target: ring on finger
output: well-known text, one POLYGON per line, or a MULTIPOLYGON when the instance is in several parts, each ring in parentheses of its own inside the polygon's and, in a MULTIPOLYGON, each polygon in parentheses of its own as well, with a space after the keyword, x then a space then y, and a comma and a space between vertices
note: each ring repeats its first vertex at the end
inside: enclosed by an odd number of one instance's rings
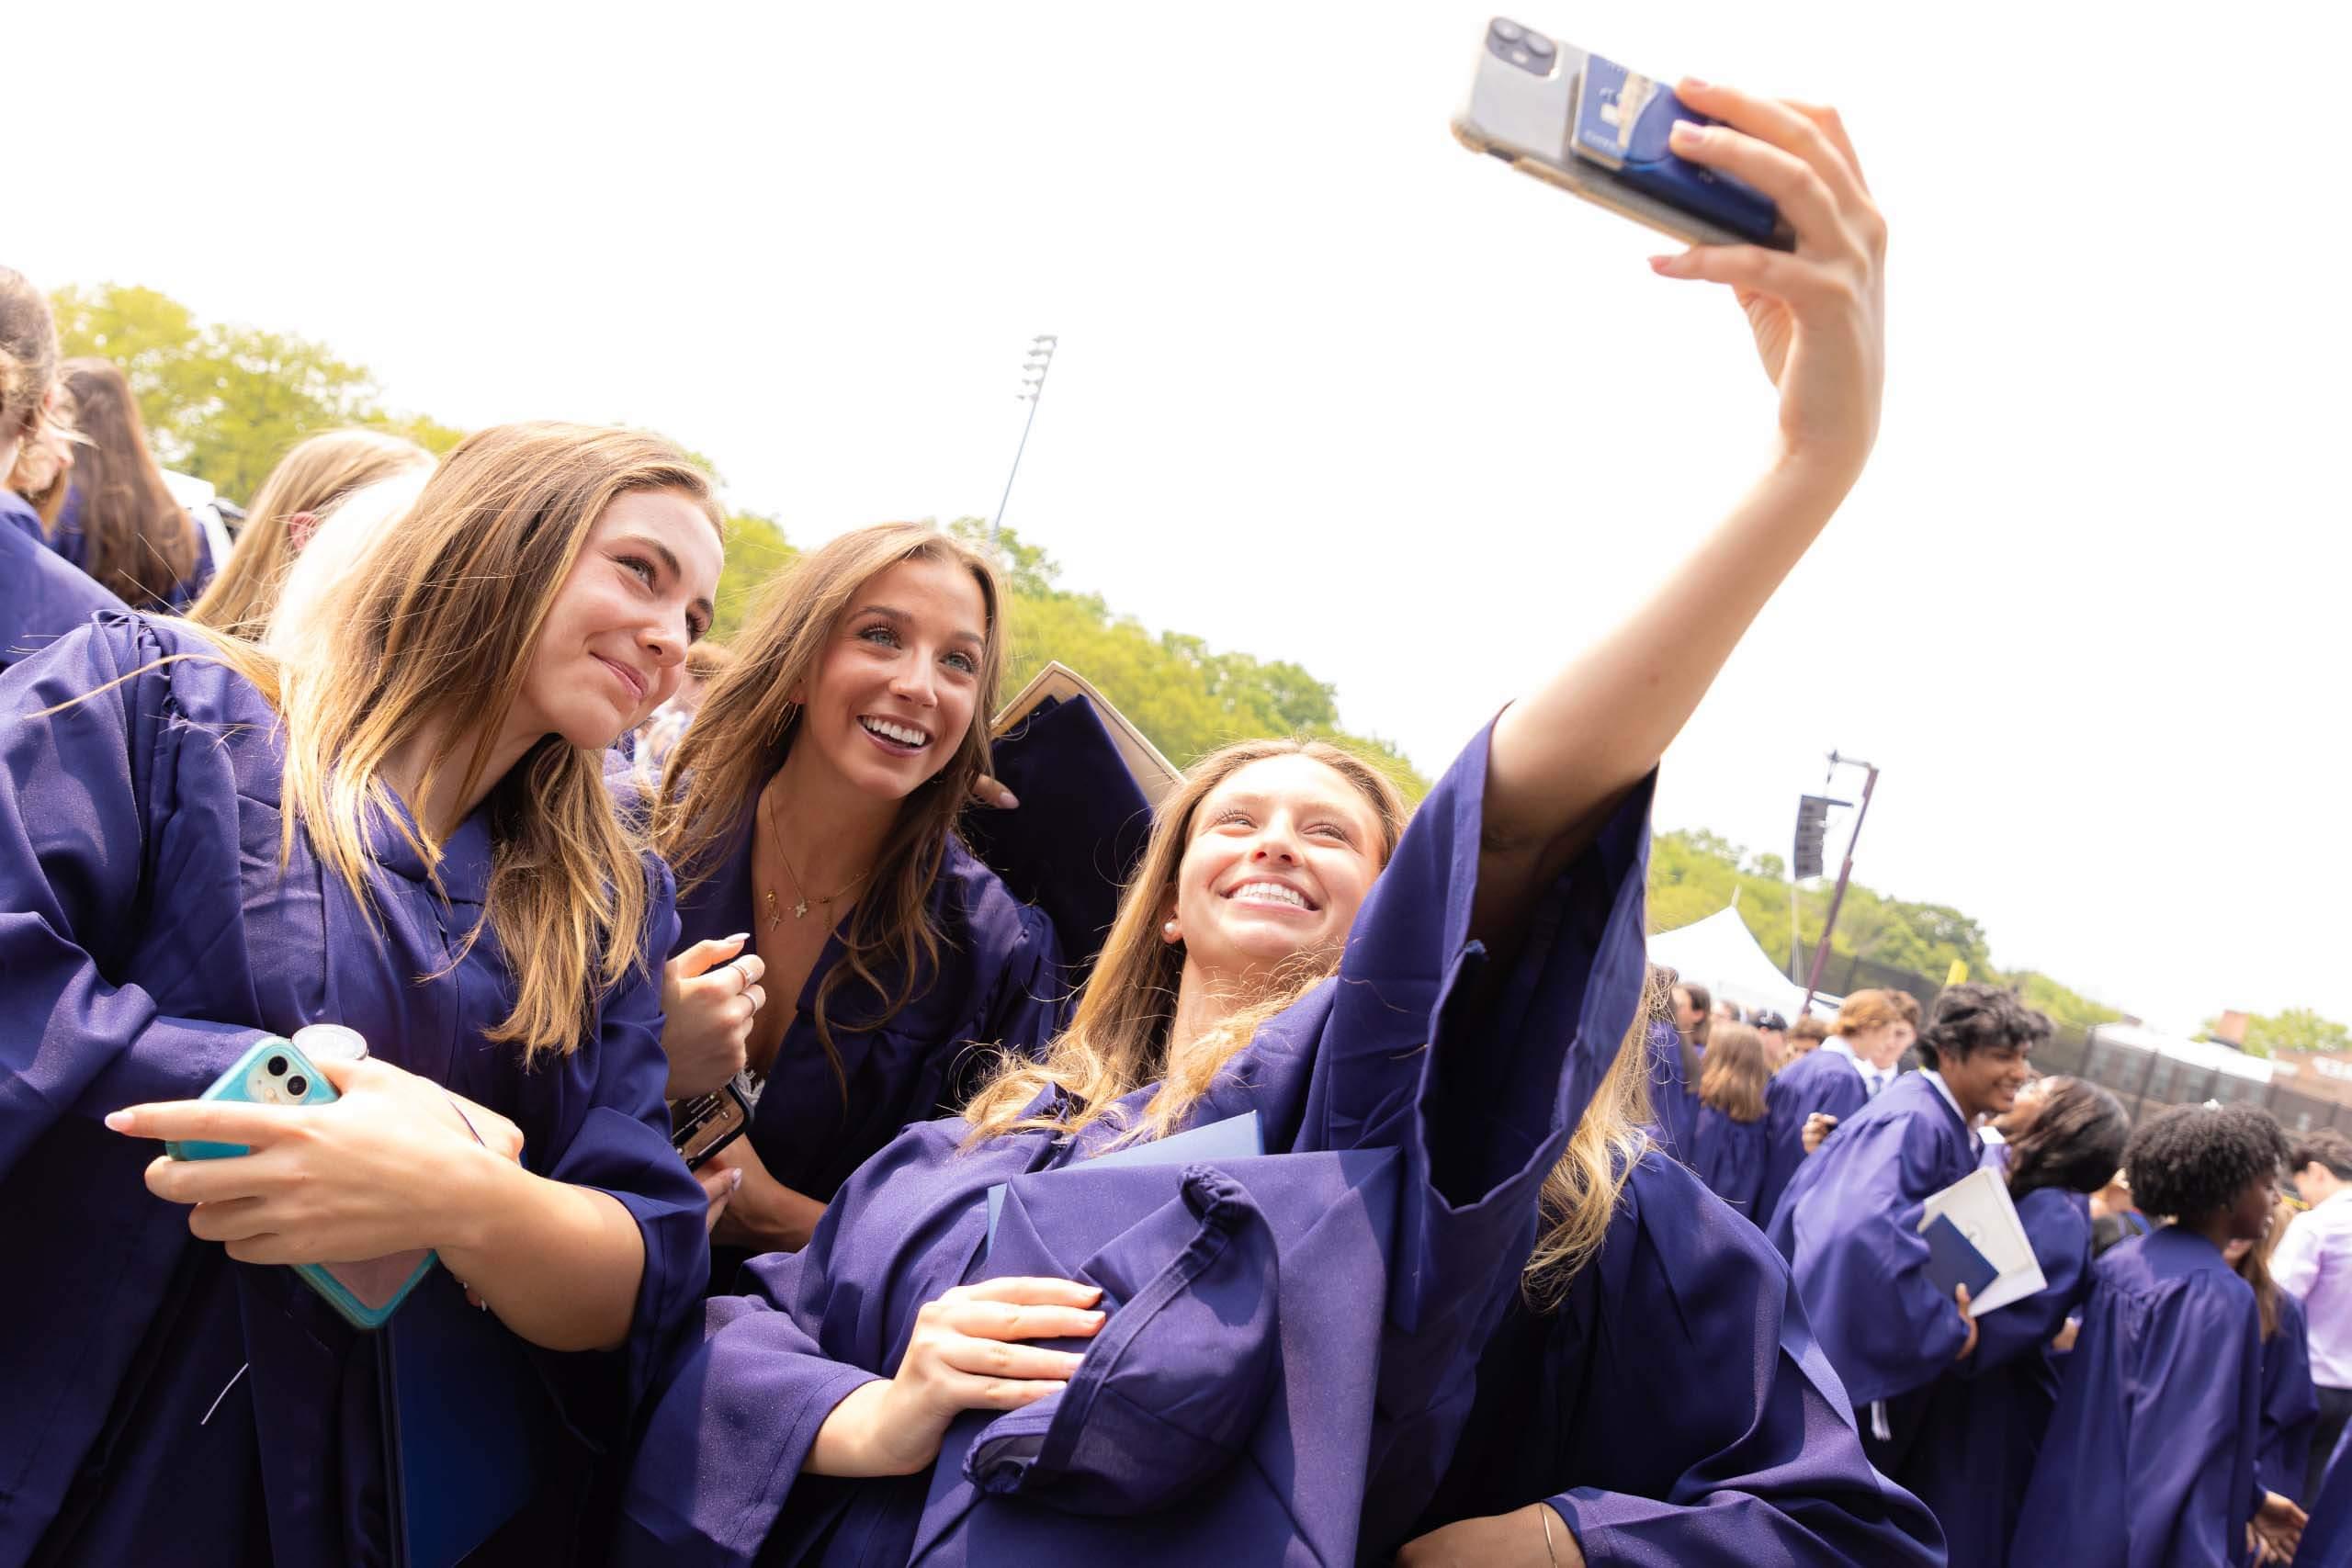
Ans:
POLYGON ((739 995, 749 991, 752 983, 747 969, 742 966, 739 959, 730 959, 728 965, 739 977, 739 995))

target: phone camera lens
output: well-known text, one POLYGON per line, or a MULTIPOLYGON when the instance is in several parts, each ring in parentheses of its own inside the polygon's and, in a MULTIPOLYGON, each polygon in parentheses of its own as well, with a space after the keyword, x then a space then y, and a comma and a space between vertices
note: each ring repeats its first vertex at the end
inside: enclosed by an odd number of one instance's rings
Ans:
POLYGON ((306 1096, 310 1086, 306 1076, 297 1075, 288 1080, 286 1087, 288 1093, 298 1099, 306 1096))
POLYGON ((1531 31, 1525 34, 1522 46, 1534 56, 1548 58, 1555 53, 1555 46, 1547 39, 1531 31))
POLYGON ((1520 43, 1526 36, 1526 30, 1519 25, 1507 19, 1496 18, 1491 25, 1491 31, 1497 39, 1507 44, 1520 43))
POLYGON ((289 1069, 289 1064, 287 1058, 282 1055, 273 1055, 266 1060, 266 1070, 271 1077, 284 1077, 289 1069))

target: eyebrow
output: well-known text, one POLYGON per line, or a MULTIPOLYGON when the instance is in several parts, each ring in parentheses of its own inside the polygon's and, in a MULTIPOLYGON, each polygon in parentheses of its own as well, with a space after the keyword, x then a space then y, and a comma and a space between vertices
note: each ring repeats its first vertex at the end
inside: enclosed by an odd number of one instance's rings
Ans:
MULTIPOLYGON (((616 543, 635 545, 650 552, 658 558, 665 571, 673 578, 684 578, 683 566, 673 551, 659 540, 640 533, 622 536, 616 543)), ((711 599, 698 596, 694 602, 694 607, 700 610, 707 624, 716 613, 711 599)))
MULTIPOLYGON (((897 625, 910 624, 915 618, 906 611, 881 604, 867 604, 853 612, 854 615, 875 615, 882 617, 897 625)), ((986 649, 985 639, 978 633, 960 628, 950 634, 951 640, 966 642, 977 648, 986 649)))

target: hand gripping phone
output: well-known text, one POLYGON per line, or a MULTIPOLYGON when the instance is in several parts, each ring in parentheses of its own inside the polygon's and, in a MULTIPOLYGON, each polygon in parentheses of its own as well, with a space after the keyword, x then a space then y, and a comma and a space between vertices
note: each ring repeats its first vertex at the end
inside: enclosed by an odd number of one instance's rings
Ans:
POLYGON ((709 1158, 746 1132, 751 1117, 750 1100, 732 1080, 712 1092, 669 1102, 673 1142, 689 1169, 698 1169, 709 1158))
POLYGON ((1718 123, 1685 107, 1668 85, 1498 17, 1488 23, 1467 104, 1452 123, 1455 138, 1473 152, 1491 153, 1521 170, 1580 197, 1689 243, 1754 243, 1791 251, 1795 237, 1771 200, 1738 178, 1682 158, 1669 150, 1668 136, 1676 120, 1718 123))
MULTIPOLYGON (((435 1262, 431 1250, 413 1250, 356 1262, 293 1266, 297 1273, 349 1323, 366 1331, 381 1327, 435 1262)), ((261 1040, 209 1087, 199 1099, 281 1106, 323 1105, 340 1097, 301 1049, 288 1040, 272 1037, 261 1040)), ((177 1159, 213 1159, 241 1156, 251 1152, 246 1145, 192 1141, 169 1141, 165 1152, 177 1159)))

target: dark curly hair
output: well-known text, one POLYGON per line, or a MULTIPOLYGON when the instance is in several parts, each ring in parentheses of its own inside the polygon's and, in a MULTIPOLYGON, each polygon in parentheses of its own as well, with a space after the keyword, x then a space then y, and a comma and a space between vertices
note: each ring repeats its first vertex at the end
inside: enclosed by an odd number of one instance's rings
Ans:
POLYGON ((2352 1180, 2352 1140, 2335 1128, 2323 1128, 2304 1135, 2294 1143, 2289 1163, 2297 1171, 2312 1164, 2319 1164, 2341 1180, 2352 1180))
POLYGON ((2187 1106, 2169 1109, 2139 1126, 2127 1144, 2123 1157, 2134 1201, 2145 1213, 2191 1224, 2233 1204, 2256 1179, 2275 1179, 2289 1155, 2288 1141, 2272 1113, 2257 1107, 2239 1104, 2215 1108, 2187 1106))
POLYGON ((1917 1047, 1924 1066, 1934 1070, 1947 1055, 1954 1061, 1964 1060, 1980 1050, 2016 1046, 2029 1050, 2051 1037, 2052 1024, 2046 1015, 2028 1006, 2010 989, 1972 981, 1945 988, 1937 998, 1931 1020, 1918 1036, 1917 1047))
POLYGON ((2105 1089, 2076 1077, 2054 1077, 2034 1121, 2008 1145, 2007 1179, 2013 1199, 2041 1187, 2088 1194, 2106 1186, 2120 1165, 2131 1124, 2118 1100, 2105 1089))

